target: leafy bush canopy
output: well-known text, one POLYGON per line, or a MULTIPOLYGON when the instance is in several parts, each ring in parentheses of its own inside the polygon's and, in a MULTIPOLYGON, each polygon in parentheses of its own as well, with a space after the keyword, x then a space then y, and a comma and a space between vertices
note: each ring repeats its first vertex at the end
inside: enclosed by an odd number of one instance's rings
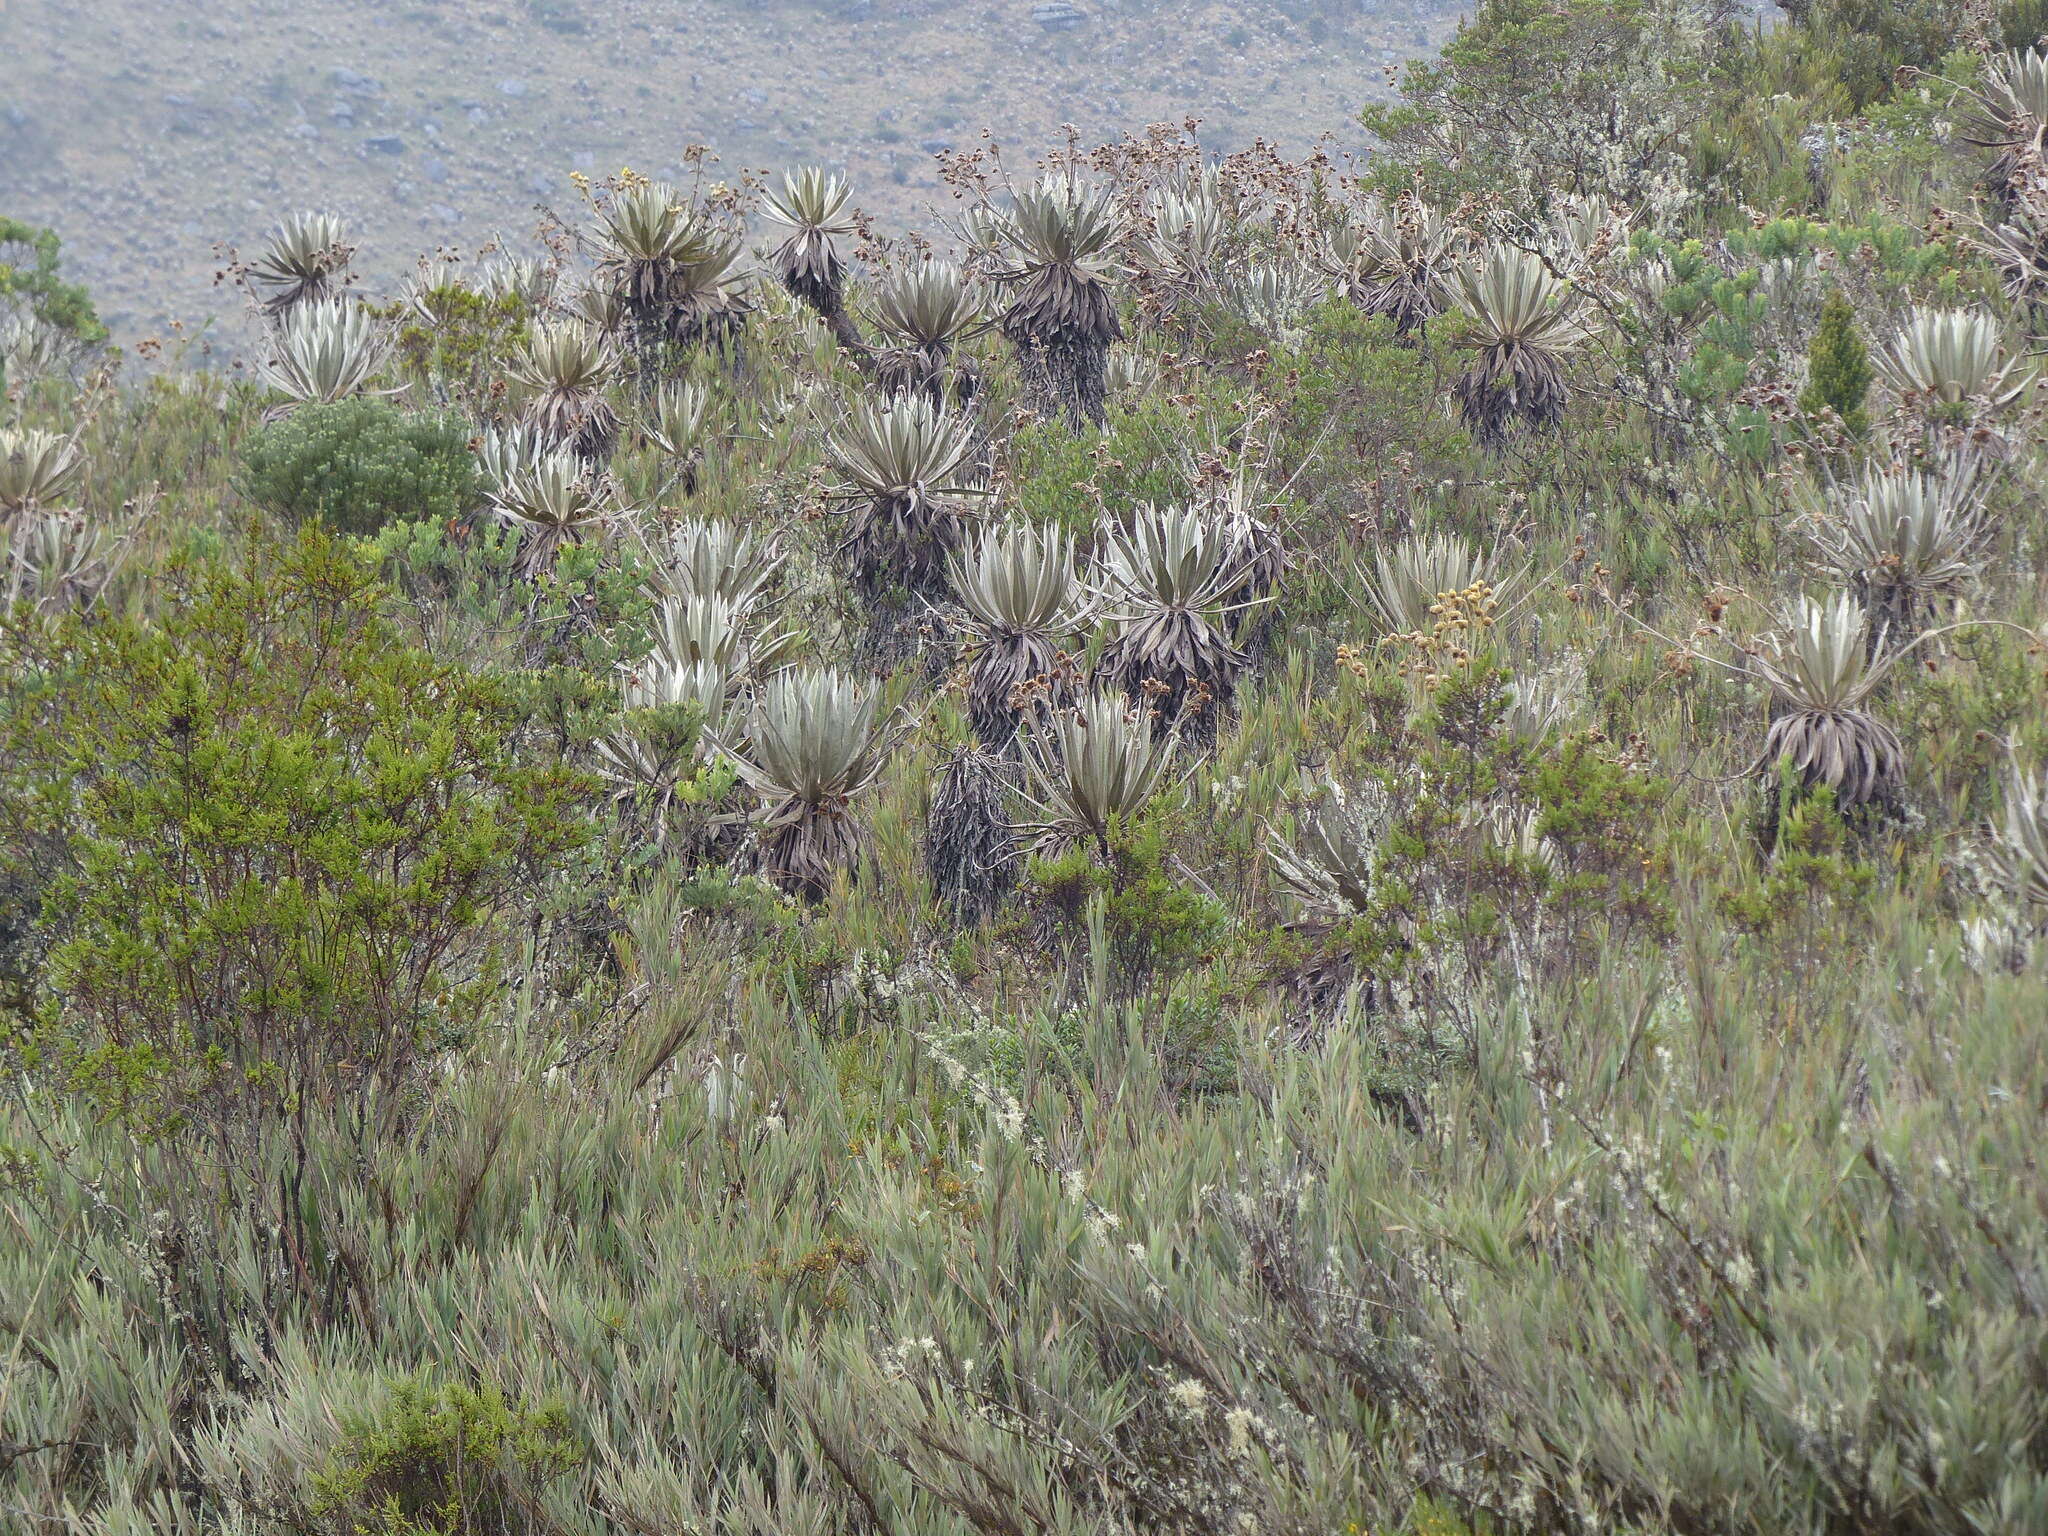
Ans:
POLYGON ((54 231, 0 215, 0 313, 13 308, 76 341, 91 344, 105 339, 108 331, 100 321, 89 293, 82 285, 66 281, 61 276, 61 242, 54 231))
POLYGON ((380 588, 365 563, 312 529, 293 543, 256 551, 246 568, 177 563, 164 573, 180 600, 162 625, 73 621, 11 636, 35 670, 8 710, 10 789, 62 841, 41 851, 48 988, 25 1040, 103 1113, 157 1131, 191 1119, 220 1126, 270 1104, 304 1113, 308 1097, 393 1095, 407 1088, 418 1056, 461 1037, 506 977, 484 934, 486 919, 524 894, 584 833, 569 799, 577 778, 513 760, 519 713, 501 685, 462 674, 403 642, 379 616, 380 588))
POLYGON ((483 503, 482 480, 467 446, 469 434, 458 418, 408 414, 386 401, 359 397, 305 408, 264 428, 247 446, 239 488, 251 502, 291 524, 318 521, 339 532, 370 536, 392 522, 450 522, 467 517, 483 503))

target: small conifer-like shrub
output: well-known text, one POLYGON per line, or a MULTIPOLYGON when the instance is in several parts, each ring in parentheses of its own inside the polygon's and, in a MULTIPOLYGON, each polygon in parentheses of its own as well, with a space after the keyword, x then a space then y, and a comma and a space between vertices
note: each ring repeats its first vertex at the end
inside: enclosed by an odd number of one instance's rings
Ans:
POLYGON ((1808 356, 1808 383, 1800 398, 1800 407, 1810 415, 1830 411, 1851 436, 1861 437, 1870 425, 1864 403, 1875 374, 1867 348, 1858 330, 1854 308, 1840 291, 1835 289, 1824 303, 1808 356))

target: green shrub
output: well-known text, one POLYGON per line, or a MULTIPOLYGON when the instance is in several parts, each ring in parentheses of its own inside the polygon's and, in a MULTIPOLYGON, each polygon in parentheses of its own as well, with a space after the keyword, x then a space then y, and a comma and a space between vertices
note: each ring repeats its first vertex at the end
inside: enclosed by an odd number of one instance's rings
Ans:
POLYGON ((1691 360, 1680 370, 1678 381, 1681 391, 1694 401, 1706 405, 1722 404, 1734 396, 1744 385, 1756 348, 1756 331, 1767 313, 1767 301, 1756 291, 1760 275, 1753 268, 1725 278, 1710 268, 1703 276, 1705 315, 1699 326, 1699 343, 1691 360))
POLYGON ((1084 848, 1058 860, 1033 860, 1026 875, 1048 926, 1068 943, 1081 943, 1097 920, 1119 985, 1134 987, 1153 973, 1178 971, 1204 956, 1226 936, 1229 913, 1214 899, 1187 889, 1169 870, 1168 817, 1155 811, 1126 826, 1112 826, 1107 864, 1084 848))
POLYGON ((430 398, 481 415, 492 409, 492 388, 501 384, 508 364, 528 334, 532 303, 518 292, 484 293, 455 280, 425 288, 414 303, 396 301, 377 312, 392 325, 395 363, 401 380, 421 398, 430 398), (431 323, 423 317, 423 311, 438 317, 431 323))
POLYGON ((460 422, 445 416, 409 416, 385 401, 360 397, 325 405, 309 406, 265 428, 247 447, 238 489, 252 502, 294 525, 318 520, 343 533, 369 536, 393 521, 447 522, 470 514, 482 500, 481 481, 460 422))
POLYGON ((1809 383, 1800 398, 1800 407, 1811 416, 1831 410, 1851 434, 1861 436, 1869 426, 1864 401, 1874 373, 1865 344, 1858 333, 1853 305, 1836 289, 1825 301, 1809 354, 1809 383))
POLYGON ((1720 894, 1720 912, 1742 933, 1773 936, 1803 944, 1825 941, 1832 952, 1840 952, 1851 933, 1845 914, 1868 897, 1875 882, 1875 870, 1859 857, 1852 829, 1836 806, 1832 791, 1823 785, 1795 798, 1788 783, 1776 826, 1772 861, 1755 880, 1720 894))
POLYGON ((1672 796, 1671 784, 1660 776, 1616 762, 1611 748, 1594 736, 1579 734, 1559 744, 1533 774, 1529 790, 1540 815, 1539 831, 1558 852, 1560 868, 1546 895, 1564 930, 1580 936, 1597 923, 1620 935, 1635 933, 1657 941, 1669 936, 1674 922, 1668 883, 1668 852, 1658 845, 1654 833, 1659 807, 1672 796))
POLYGON ((64 281, 60 275, 62 244, 54 231, 0 215, 0 314, 18 305, 38 321, 78 342, 93 343, 106 339, 107 330, 98 317, 89 293, 82 285, 64 281))
POLYGON ((1182 429, 1178 409, 1155 394, 1130 405, 1111 404, 1104 433, 1098 438, 1075 434, 1058 420, 1033 422, 1019 429, 1012 440, 1013 472, 1018 505, 1028 514, 1083 535, 1094 528, 1104 506, 1123 507, 1147 500, 1165 505, 1187 501, 1192 487, 1172 454, 1182 429))
POLYGON ((494 987, 490 919, 537 886, 556 860, 584 840, 580 776, 555 766, 522 767, 512 752, 520 715, 502 686, 441 663, 404 642, 378 612, 385 595, 366 561, 315 529, 290 546, 258 548, 244 565, 174 565, 164 577, 175 597, 158 628, 130 620, 66 623, 44 631, 23 620, 9 638, 36 661, 6 715, 9 823, 62 829, 57 852, 13 843, 4 850, 16 867, 50 873, 41 922, 50 943, 45 1001, 24 1042, 96 1106, 148 1130, 169 1130, 196 1114, 220 1124, 320 1096, 401 1088, 421 1049, 459 1034, 494 987))
POLYGON ((506 1532, 529 1528, 523 1517, 527 1491, 572 1471, 581 1458, 564 1410, 557 1402, 530 1409, 508 1403, 502 1393, 488 1384, 476 1391, 454 1383, 433 1387, 421 1379, 395 1383, 388 1399, 375 1410, 342 1420, 340 1446, 311 1478, 310 1512, 337 1536, 448 1536, 479 1531, 506 1532))
POLYGON ((1796 0, 1783 9, 1810 34, 1815 44, 1831 53, 1837 74, 1856 108, 1865 107, 1888 92, 1899 69, 1933 67, 1954 44, 1963 28, 1965 7, 1956 0, 1796 0))
POLYGON ((1999 19, 2002 46, 2009 49, 2023 49, 2033 47, 2044 36, 2048 36, 2048 0, 2011 0, 2000 8, 1999 19))
POLYGON ((373 545, 380 565, 393 585, 417 600, 474 601, 479 594, 499 592, 508 584, 519 541, 518 531, 497 519, 480 519, 467 527, 437 520, 395 521, 379 529, 373 545))
POLYGON ((1670 12, 1637 0, 1484 0, 1462 21, 1437 58, 1410 61, 1400 78, 1397 102, 1368 106, 1359 114, 1362 125, 1390 151, 1376 159, 1375 172, 1389 191, 1414 176, 1447 199, 1461 193, 1494 192, 1518 184, 1556 192, 1629 191, 1648 164, 1648 157, 1627 153, 1654 120, 1662 133, 1704 114, 1708 100, 1705 82, 1670 12))
POLYGON ((1297 345, 1276 348, 1261 387, 1285 399, 1284 464, 1300 467, 1294 491, 1319 523, 1336 524, 1361 518, 1380 529, 1400 529, 1413 517, 1416 485, 1440 480, 1467 443, 1453 416, 1439 408, 1444 387, 1432 355, 1395 337, 1391 320, 1366 316, 1348 302, 1331 299, 1304 316, 1297 345))

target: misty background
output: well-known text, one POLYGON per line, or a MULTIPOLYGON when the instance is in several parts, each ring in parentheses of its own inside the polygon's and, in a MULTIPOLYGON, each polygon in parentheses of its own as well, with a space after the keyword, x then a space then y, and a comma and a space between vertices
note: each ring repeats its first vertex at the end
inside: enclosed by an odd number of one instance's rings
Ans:
POLYGON ((622 168, 682 180, 686 146, 706 144, 718 155, 714 177, 814 162, 849 174, 860 206, 892 227, 934 230, 952 203, 934 156, 994 131, 1015 166, 1059 145, 1068 123, 1090 144, 1154 122, 1200 118, 1204 144, 1225 152, 1262 137, 1295 154, 1322 138, 1340 158, 1360 148, 1356 108, 1386 91, 1389 66, 1433 50, 1455 25, 1457 10, 1436 0, 1288 0, 1232 5, 1193 0, 244 0, 165 5, 162 0, 5 0, 0 19, 0 211, 57 230, 68 275, 89 285, 117 341, 195 335, 232 348, 243 332, 232 288, 216 284, 218 242, 249 248, 284 214, 303 207, 338 212, 361 242, 356 265, 374 290, 396 286, 424 253, 468 254, 493 237, 528 252, 542 206, 576 214, 575 171, 598 178, 622 168))

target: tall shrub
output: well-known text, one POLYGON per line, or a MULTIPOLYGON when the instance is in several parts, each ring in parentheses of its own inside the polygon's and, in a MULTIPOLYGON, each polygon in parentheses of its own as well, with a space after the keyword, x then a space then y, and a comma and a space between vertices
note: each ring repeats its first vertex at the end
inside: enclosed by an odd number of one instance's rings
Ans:
POLYGON ((448 666, 407 644, 378 613, 383 590, 365 561, 312 528, 290 545, 257 548, 246 565, 173 566, 162 622, 76 620, 47 631, 24 624, 7 638, 24 658, 5 720, 11 823, 63 829, 58 844, 5 850, 19 864, 41 863, 46 961, 38 1011, 21 1035, 33 1061, 55 1068, 100 1111, 157 1133, 196 1119, 220 1126, 329 1097, 385 1098, 404 1086, 423 1049, 459 1033, 493 987, 493 919, 510 910, 583 835, 574 774, 514 755, 515 706, 497 684, 448 666))
POLYGON ((1874 375, 1867 348, 1858 331, 1853 307, 1838 289, 1825 300, 1809 353, 1808 385, 1800 398, 1801 409, 1814 416, 1824 409, 1832 410, 1851 433, 1860 437, 1869 427, 1864 402, 1874 375))

